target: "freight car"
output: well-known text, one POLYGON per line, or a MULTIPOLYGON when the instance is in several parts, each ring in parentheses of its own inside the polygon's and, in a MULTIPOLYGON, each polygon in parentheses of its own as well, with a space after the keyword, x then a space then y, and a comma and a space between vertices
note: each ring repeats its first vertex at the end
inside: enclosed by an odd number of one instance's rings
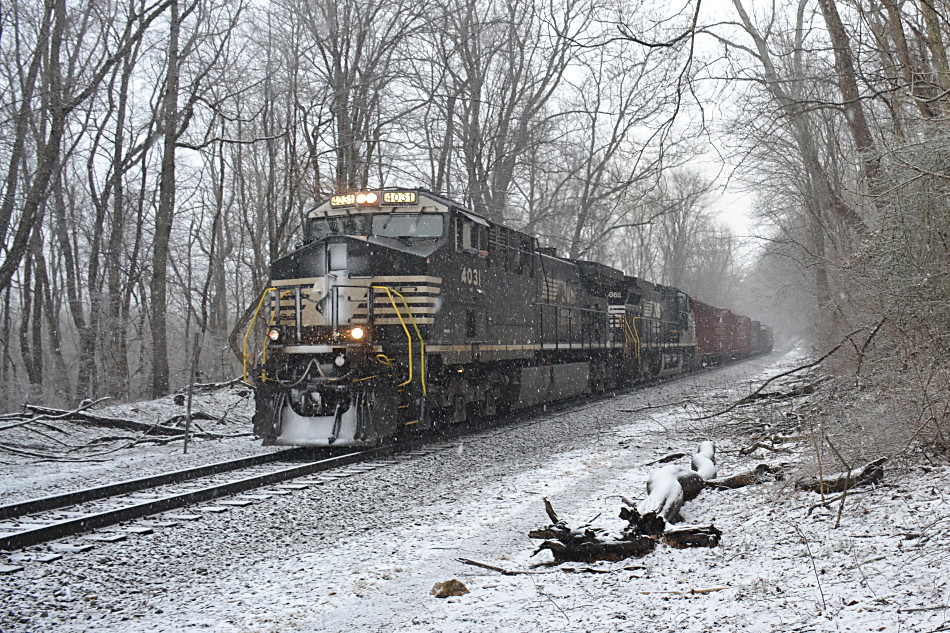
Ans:
MULTIPOLYGON (((704 343, 696 336, 714 337, 705 306, 675 288, 655 284, 598 263, 558 257, 552 249, 541 248, 534 237, 490 221, 444 197, 422 189, 387 189, 333 196, 308 214, 301 246, 272 263, 270 286, 264 291, 245 338, 245 378, 256 385, 255 433, 267 444, 325 446, 373 445, 408 428, 429 428, 615 388, 652 377, 688 371, 704 360, 704 343), (266 325, 258 363, 247 348, 255 323, 266 325)), ((721 349, 716 353, 723 358, 751 352, 747 339, 744 351, 721 349)))

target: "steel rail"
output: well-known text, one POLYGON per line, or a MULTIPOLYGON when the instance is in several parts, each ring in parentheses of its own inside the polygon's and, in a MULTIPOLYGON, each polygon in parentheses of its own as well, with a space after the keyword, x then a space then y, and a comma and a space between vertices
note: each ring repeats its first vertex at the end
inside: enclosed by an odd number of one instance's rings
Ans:
POLYGON ((120 508, 82 515, 14 533, 0 535, 0 550, 14 550, 85 532, 158 513, 202 502, 251 490, 272 484, 361 461, 371 456, 380 456, 392 450, 385 448, 375 448, 342 455, 263 474, 138 503, 120 508))
POLYGON ((286 459, 299 451, 299 449, 289 449, 260 455, 224 461, 176 471, 170 471, 156 475, 109 484, 0 506, 0 520, 10 519, 37 512, 48 511, 156 487, 227 472, 286 459))

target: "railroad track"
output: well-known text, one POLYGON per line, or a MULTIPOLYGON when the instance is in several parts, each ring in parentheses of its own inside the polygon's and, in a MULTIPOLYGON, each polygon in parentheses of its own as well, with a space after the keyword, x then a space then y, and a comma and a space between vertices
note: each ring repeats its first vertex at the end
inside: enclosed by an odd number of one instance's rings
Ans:
MULTIPOLYGON (((307 460, 287 466, 286 462, 300 459, 309 452, 305 449, 290 449, 247 458, 243 458, 41 498, 0 506, 0 552, 10 553, 28 547, 85 533, 213 500, 228 497, 216 510, 222 510, 229 506, 245 506, 272 495, 287 494, 293 490, 363 472, 416 456, 445 450, 446 443, 437 441, 422 448, 401 453, 390 459, 399 449, 391 445, 349 452, 317 460, 307 460), (277 489, 251 495, 243 494, 276 485, 277 489), (301 478, 327 471, 319 480, 301 480, 301 478)), ((550 414, 577 408, 639 389, 644 385, 634 385, 602 394, 592 395, 566 402, 552 403, 491 420, 481 420, 437 433, 443 441, 494 428, 500 434, 508 425, 534 419, 533 423, 539 423, 550 414)), ((194 519, 197 515, 159 517, 152 524, 128 529, 132 532, 149 532, 154 527, 167 526, 179 519, 194 519)), ((122 532, 88 537, 94 540, 107 541, 126 538, 122 532)), ((654 385, 686 376, 672 376, 650 383, 654 385)), ((703 368, 693 374, 711 371, 703 368)), ((0 572, 8 569, 0 564, 0 572)))
MULTIPOLYGON (((307 460, 287 465, 289 459, 298 459, 306 452, 294 449, 248 458, 233 460, 41 498, 8 505, 0 506, 0 549, 8 552, 134 520, 224 497, 235 497, 222 503, 226 505, 248 505, 264 496, 234 496, 325 471, 336 470, 330 478, 337 478, 376 468, 390 462, 374 462, 369 460, 385 457, 394 450, 389 446, 350 452, 316 460, 307 460)), ((311 481, 284 485, 284 491, 306 487, 311 481)), ((98 540, 111 540, 107 534, 98 540)), ((279 489, 268 494, 282 494, 279 489)))

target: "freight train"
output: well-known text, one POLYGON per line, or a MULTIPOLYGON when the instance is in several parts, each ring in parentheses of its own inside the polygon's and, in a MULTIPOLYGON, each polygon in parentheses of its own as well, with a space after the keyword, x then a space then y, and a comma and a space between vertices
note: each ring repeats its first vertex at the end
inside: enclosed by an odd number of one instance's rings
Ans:
POLYGON ((269 445, 338 446, 372 446, 411 429, 426 429, 621 387, 636 382, 772 350, 772 331, 758 322, 700 302, 675 288, 656 284, 602 264, 557 256, 553 249, 540 247, 535 237, 491 221, 446 198, 423 189, 406 188, 333 195, 307 215, 301 244, 292 252, 272 262, 271 278, 245 336, 245 378, 256 385, 255 433, 269 445), (247 350, 252 331, 263 323, 265 333, 259 355, 247 350))

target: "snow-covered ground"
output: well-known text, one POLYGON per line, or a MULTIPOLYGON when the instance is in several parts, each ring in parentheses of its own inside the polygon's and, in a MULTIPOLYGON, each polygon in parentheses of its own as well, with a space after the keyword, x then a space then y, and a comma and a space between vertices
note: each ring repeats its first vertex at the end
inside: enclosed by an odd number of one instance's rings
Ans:
MULTIPOLYGON (((950 528, 949 471, 945 462, 927 467, 890 463, 883 486, 849 495, 835 529, 839 505, 813 508, 821 499, 780 482, 727 491, 705 491, 682 509, 687 522, 715 524, 724 534, 718 548, 675 550, 663 545, 643 558, 610 563, 551 565, 549 552, 532 556, 536 544, 525 533, 548 522, 541 499, 545 496, 572 527, 587 523, 618 531, 620 497, 641 498, 652 461, 673 451, 692 451, 703 438, 716 441, 720 474, 730 474, 762 462, 796 464, 810 451, 806 441, 786 444, 793 452, 739 455, 755 425, 782 420, 782 405, 741 408, 704 422, 692 418, 735 402, 762 378, 794 365, 794 356, 775 354, 513 426, 493 429, 447 444, 443 450, 168 528, 48 563, 26 562, 21 572, 0 576, 0 629, 7 631, 220 631, 227 632, 344 631, 492 632, 585 631, 847 631, 950 631, 950 528), (436 582, 459 579, 470 593, 442 599, 429 594, 436 582), (466 558, 517 573, 510 576, 459 561, 466 558)), ((139 460, 129 457, 136 449, 115 452, 116 462, 130 470, 178 468, 180 445, 148 448, 139 460)), ((22 496, 51 487, 35 466, 6 465, 3 489, 22 496)), ((196 443, 190 458, 253 450, 250 439, 196 443)), ((85 469, 104 477, 108 463, 71 464, 70 482, 81 479, 85 469)))

